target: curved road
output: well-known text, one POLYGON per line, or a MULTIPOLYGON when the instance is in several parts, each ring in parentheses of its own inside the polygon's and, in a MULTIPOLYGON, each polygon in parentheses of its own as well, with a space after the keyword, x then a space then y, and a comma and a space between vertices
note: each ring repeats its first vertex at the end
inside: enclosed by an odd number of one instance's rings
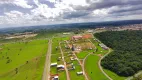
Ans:
MULTIPOLYGON (((109 80, 114 80, 106 74, 103 69, 101 65, 101 60, 107 56, 111 51, 110 48, 109 49, 108 53, 107 53, 99 59, 98 65, 101 71, 109 80)), ((94 45, 92 41, 90 39, 89 41, 94 45)), ((87 58, 89 56, 88 54, 87 58)))
POLYGON ((101 57, 98 63, 99 67, 101 71, 109 80, 114 80, 106 74, 103 69, 101 65, 101 60, 104 58, 111 52, 109 48, 109 52, 105 54, 105 55, 101 57))

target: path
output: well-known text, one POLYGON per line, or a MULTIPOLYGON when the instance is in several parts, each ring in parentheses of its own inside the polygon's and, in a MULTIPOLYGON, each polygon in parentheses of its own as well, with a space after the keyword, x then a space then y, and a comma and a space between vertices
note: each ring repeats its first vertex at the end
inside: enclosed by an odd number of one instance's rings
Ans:
POLYGON ((64 55, 60 44, 62 43, 59 43, 59 47, 62 55, 62 59, 64 63, 66 74, 67 80, 70 80, 69 72, 68 71, 65 60, 64 59, 64 55))
POLYGON ((46 57, 45 65, 43 74, 42 79, 43 80, 50 80, 50 67, 51 59, 52 45, 52 40, 50 38, 48 45, 48 49, 46 57))

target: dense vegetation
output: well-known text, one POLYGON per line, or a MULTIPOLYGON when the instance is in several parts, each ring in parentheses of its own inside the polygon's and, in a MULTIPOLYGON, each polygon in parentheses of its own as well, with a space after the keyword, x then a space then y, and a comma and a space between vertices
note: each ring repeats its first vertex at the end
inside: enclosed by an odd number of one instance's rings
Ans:
POLYGON ((138 72, 140 70, 142 70, 142 31, 106 31, 108 32, 104 32, 95 34, 96 37, 109 47, 113 49, 114 51, 107 56, 103 59, 101 65, 106 69, 108 69, 116 73, 121 76, 131 76, 138 72))

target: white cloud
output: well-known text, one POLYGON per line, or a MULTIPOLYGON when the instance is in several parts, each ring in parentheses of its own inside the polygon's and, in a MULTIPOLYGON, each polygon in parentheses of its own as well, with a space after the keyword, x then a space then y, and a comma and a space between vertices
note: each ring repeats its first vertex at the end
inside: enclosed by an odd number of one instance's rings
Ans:
POLYGON ((28 1, 26 0, 14 0, 16 1, 12 2, 18 6, 25 8, 32 8, 34 6, 28 5, 28 1))
POLYGON ((16 5, 23 8, 33 8, 33 6, 29 5, 28 6, 28 1, 26 0, 2 0, 1 2, 0 0, 0 4, 11 4, 16 5))
MULTIPOLYGON (((15 10, 11 8, 10 9, 12 10, 4 10, 2 11, 6 11, 1 14, 5 14, 4 15, 0 15, 0 24, 21 24, 19 25, 29 24, 33 25, 38 24, 45 24, 50 23, 48 24, 56 23, 60 23, 77 22, 93 21, 102 20, 113 19, 115 15, 118 16, 118 13, 111 14, 113 13, 110 12, 117 12, 118 10, 122 11, 133 8, 135 9, 134 6, 132 6, 128 5, 124 7, 114 4, 115 1, 111 0, 107 0, 109 1, 108 4, 106 0, 0 0, 0 5, 6 4, 11 6, 11 3, 13 7, 14 5, 15 10), (23 11, 18 9, 17 10, 17 6, 23 8, 23 11), (110 2, 112 2, 112 6, 111 4, 110 2), (109 6, 111 7, 106 7, 109 6), (66 19, 65 17, 66 15, 66 19), (98 4, 99 3, 101 4, 98 4), (15 6, 16 4, 16 7, 15 6), (26 11, 27 10, 29 11, 26 11)), ((121 13, 121 15, 119 14, 120 16, 123 15, 127 15, 127 13, 121 13)), ((131 17, 124 17, 127 18, 136 18, 133 16, 131 17)), ((124 19, 122 16, 121 19, 124 19)), ((124 1, 127 2, 126 0, 124 1)), ((138 17, 137 15, 136 17, 138 17)), ((134 13, 133 14, 134 16, 134 13)))
POLYGON ((108 14, 109 10, 107 9, 98 9, 93 11, 94 16, 106 16, 108 14))

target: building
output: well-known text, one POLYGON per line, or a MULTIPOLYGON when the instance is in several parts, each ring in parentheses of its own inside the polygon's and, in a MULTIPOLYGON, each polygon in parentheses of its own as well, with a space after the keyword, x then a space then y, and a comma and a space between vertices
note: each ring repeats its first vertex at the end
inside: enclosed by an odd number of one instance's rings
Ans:
POLYGON ((83 75, 83 72, 81 71, 76 73, 78 74, 76 75, 83 75))
POLYGON ((50 80, 59 80, 59 78, 58 74, 54 74, 56 75, 51 75, 50 78, 50 80))
POLYGON ((103 44, 99 44, 99 46, 105 50, 108 50, 108 47, 107 46, 103 44))
POLYGON ((82 36, 78 35, 79 36, 73 36, 72 35, 71 40, 78 40, 82 39, 82 36))
POLYGON ((59 80, 59 75, 58 77, 57 75, 53 77, 53 80, 59 80))
POLYGON ((56 66, 57 66, 57 63, 51 63, 51 67, 56 66))
POLYGON ((60 70, 64 70, 65 66, 64 68, 64 65, 57 65, 57 69, 60 70))

